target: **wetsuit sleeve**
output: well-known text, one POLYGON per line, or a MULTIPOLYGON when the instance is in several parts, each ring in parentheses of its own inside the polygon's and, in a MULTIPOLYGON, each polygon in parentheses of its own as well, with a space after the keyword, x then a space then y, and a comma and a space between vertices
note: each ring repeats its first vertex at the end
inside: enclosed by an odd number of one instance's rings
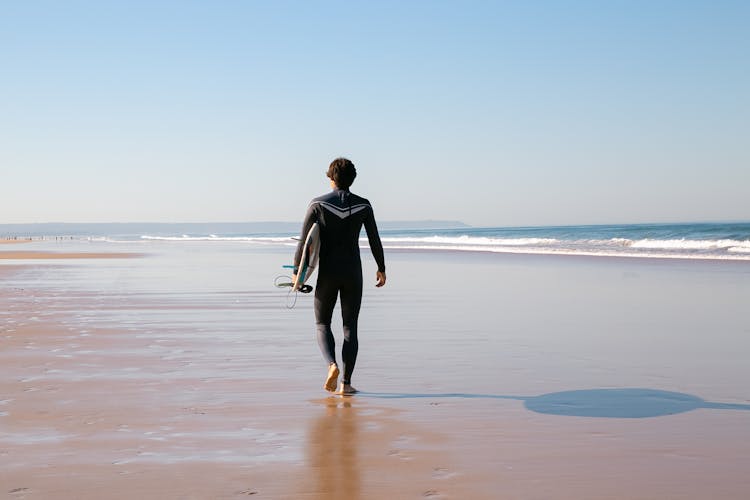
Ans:
POLYGON ((302 256, 304 246, 307 235, 313 225, 317 220, 317 215, 315 209, 315 203, 311 203, 309 206, 303 222, 302 230, 295 254, 294 259, 294 274, 297 274, 302 256))
POLYGON ((371 209, 369 215, 364 221, 364 223, 371 251, 380 272, 385 272, 385 268, 384 253, 382 244, 377 227, 373 211, 371 209))

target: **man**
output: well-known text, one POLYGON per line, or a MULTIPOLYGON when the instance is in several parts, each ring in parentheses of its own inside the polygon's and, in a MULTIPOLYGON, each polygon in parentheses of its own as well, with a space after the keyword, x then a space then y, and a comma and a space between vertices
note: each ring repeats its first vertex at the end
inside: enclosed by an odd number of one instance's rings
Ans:
POLYGON ((359 237, 363 224, 366 230, 371 250, 377 264, 376 287, 382 287, 386 282, 384 254, 373 211, 369 201, 350 192, 349 188, 356 177, 356 168, 350 160, 338 157, 330 164, 327 174, 333 190, 329 193, 312 200, 305 217, 300 240, 295 256, 293 281, 295 281, 303 250, 304 240, 310 228, 316 221, 319 225, 321 243, 314 305, 318 342, 322 353, 329 366, 324 387, 328 391, 343 395, 350 395, 358 392, 350 385, 358 350, 357 325, 361 303, 363 282, 359 246, 359 237), (337 388, 340 371, 335 356, 335 342, 331 327, 333 311, 338 296, 340 296, 344 338, 342 352, 342 363, 343 373, 341 385, 337 388))

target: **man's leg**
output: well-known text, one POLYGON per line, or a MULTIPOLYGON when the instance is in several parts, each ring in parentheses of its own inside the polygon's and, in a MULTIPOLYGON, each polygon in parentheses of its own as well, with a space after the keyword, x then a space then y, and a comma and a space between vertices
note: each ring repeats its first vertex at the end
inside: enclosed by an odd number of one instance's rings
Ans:
POLYGON ((344 340, 342 349, 343 375, 342 382, 347 385, 351 385, 351 378, 356 361, 358 350, 358 340, 357 329, 362 297, 362 279, 361 272, 348 278, 340 290, 344 340))
POLYGON ((317 340, 322 354, 329 366, 324 388, 331 392, 335 391, 339 373, 335 358, 335 340, 331 328, 332 315, 338 293, 338 288, 334 280, 319 276, 315 291, 314 307, 316 322, 317 340))

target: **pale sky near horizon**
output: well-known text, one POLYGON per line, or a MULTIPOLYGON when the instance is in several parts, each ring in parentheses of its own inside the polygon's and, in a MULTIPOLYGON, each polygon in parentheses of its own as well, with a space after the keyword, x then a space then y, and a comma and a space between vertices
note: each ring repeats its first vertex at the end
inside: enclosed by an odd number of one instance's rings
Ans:
POLYGON ((740 1, 268 1, 29 1, 0 3, 0 119, 0 223, 79 222, 296 221, 302 217, 310 199, 329 190, 324 171, 335 156, 350 157, 360 174, 351 190, 371 199, 380 220, 450 219, 483 226, 730 220, 750 220, 750 2, 740 1))

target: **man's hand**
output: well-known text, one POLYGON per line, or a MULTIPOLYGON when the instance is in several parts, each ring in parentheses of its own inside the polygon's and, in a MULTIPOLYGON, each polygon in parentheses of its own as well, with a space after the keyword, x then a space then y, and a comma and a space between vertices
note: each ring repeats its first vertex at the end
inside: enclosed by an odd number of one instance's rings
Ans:
POLYGON ((377 282, 376 283, 376 287, 381 287, 385 285, 386 283, 386 276, 385 272, 376 271, 376 278, 377 282))

